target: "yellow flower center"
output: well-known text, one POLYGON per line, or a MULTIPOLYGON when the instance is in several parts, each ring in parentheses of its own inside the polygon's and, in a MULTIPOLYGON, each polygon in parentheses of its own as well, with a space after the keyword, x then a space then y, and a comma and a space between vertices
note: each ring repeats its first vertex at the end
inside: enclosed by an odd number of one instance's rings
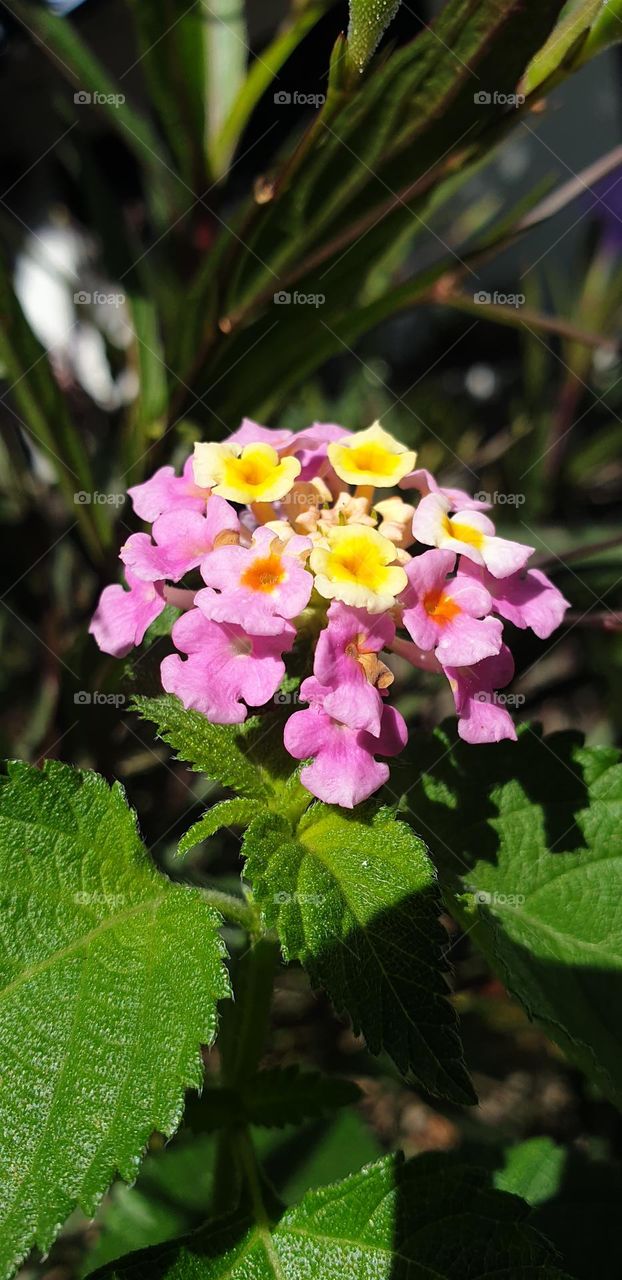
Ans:
POLYGON ((293 457, 279 458, 278 453, 270 446, 262 443, 246 445, 241 451, 232 446, 210 443, 195 444, 194 473, 201 483, 212 488, 214 493, 230 501, 246 504, 258 502, 269 503, 282 499, 291 489, 301 469, 299 461, 293 457))
POLYGON ((465 544, 473 547, 478 550, 482 547, 485 535, 468 525, 459 522, 447 516, 444 522, 444 530, 447 535, 465 544))
POLYGON ((396 554, 394 545, 371 527, 359 525, 334 526, 326 531, 327 547, 315 547, 310 558, 310 566, 316 575, 316 587, 321 595, 342 600, 346 603, 376 611, 391 607, 395 597, 408 585, 405 570, 393 563, 396 554))

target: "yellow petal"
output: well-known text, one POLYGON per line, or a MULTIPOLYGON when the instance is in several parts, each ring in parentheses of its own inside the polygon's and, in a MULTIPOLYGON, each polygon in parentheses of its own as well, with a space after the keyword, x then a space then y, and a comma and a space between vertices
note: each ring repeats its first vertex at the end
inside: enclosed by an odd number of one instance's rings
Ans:
POLYGON ((289 457, 281 459, 272 446, 262 443, 250 444, 243 447, 208 443, 195 444, 194 467, 195 477, 199 475, 205 478, 197 483, 211 486, 216 494, 226 499, 242 504, 259 502, 270 503, 281 499, 288 493, 300 472, 301 467, 297 458, 289 457))
POLYGON ((392 607, 396 598, 407 586, 407 577, 404 569, 394 563, 396 553, 394 545, 374 529, 361 525, 347 525, 328 529, 325 536, 326 546, 316 546, 312 552, 309 563, 316 576, 315 584, 318 592, 326 598, 335 598, 353 606, 366 608, 369 612, 380 612, 392 607))
POLYGON ((365 430, 345 439, 328 445, 328 457, 338 476, 347 483, 377 487, 392 487, 413 469, 416 461, 416 453, 408 449, 387 432, 377 422, 365 430))

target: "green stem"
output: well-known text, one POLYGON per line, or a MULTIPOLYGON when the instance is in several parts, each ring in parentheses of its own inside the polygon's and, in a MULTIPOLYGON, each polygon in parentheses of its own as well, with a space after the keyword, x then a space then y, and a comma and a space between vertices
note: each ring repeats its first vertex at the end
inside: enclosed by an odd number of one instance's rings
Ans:
MULTIPOLYGON (((222 1010, 219 1044, 221 1052, 221 1085, 237 1091, 258 1067, 265 1041, 273 989, 274 972, 279 952, 278 940, 263 936, 238 960, 233 971, 234 1000, 225 1003, 222 1010)), ((248 1181, 248 1147, 253 1150, 248 1132, 244 1141, 240 1135, 244 1130, 220 1130, 217 1139, 213 1199, 213 1213, 223 1213, 237 1207, 243 1176, 248 1181), (242 1146, 246 1153, 242 1159, 242 1146)))
POLYGON ((257 914, 252 904, 246 900, 216 889, 201 887, 200 891, 204 900, 218 911, 228 920, 241 926, 252 936, 257 936, 259 923, 257 914))

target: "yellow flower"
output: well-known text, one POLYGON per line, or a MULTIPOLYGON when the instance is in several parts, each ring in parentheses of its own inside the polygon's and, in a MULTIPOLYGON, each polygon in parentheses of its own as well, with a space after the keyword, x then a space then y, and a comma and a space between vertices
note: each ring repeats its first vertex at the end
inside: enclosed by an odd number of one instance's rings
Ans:
POLYGON ((299 461, 291 456, 280 459, 276 451, 269 445, 261 443, 249 444, 243 447, 234 445, 199 442, 195 444, 193 470, 196 483, 202 487, 211 488, 214 493, 228 500, 243 504, 258 502, 271 503, 284 497, 290 490, 301 470, 299 461))
POLYGON ((365 608, 372 613, 385 611, 394 605, 396 596, 404 590, 408 581, 404 569, 395 564, 396 549, 392 542, 367 525, 350 524, 327 529, 322 544, 313 548, 309 564, 315 575, 315 586, 320 594, 329 599, 334 598, 352 606, 365 608))
POLYGON ((343 480, 351 484, 375 487, 392 487, 413 469, 416 461, 416 453, 409 450, 381 427, 378 421, 362 432, 328 445, 328 457, 337 475, 343 480))

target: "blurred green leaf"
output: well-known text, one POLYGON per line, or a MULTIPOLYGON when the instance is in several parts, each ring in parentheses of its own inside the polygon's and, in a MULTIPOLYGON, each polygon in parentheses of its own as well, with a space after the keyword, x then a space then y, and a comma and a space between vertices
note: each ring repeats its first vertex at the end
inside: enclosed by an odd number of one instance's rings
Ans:
POLYGON ((96 487, 91 464, 84 440, 72 421, 66 403, 52 371, 48 354, 30 329, 13 288, 8 267, 0 254, 0 358, 4 378, 10 383, 4 394, 15 401, 21 414, 15 416, 55 470, 70 514, 79 525, 87 547, 96 560, 101 558, 103 550, 111 541, 110 507, 90 502, 96 487), (87 494, 87 500, 76 500, 76 494, 87 494))
POLYGON ((603 0, 568 0, 563 9, 559 21, 544 46, 531 61, 525 73, 521 88, 525 94, 529 94, 544 83, 549 82, 558 70, 563 69, 567 62, 571 64, 587 38, 589 31, 603 5, 603 0))
POLYGON ((87 106, 95 106, 105 112, 109 122, 120 134, 127 147, 133 153, 146 177, 151 210, 157 222, 162 224, 180 215, 189 205, 192 194, 176 176, 162 147, 158 136, 147 119, 127 102, 123 90, 84 43, 75 28, 73 18, 55 14, 45 4, 34 4, 27 0, 14 0, 13 11, 60 72, 82 96, 78 100, 77 111, 84 111, 87 106))

